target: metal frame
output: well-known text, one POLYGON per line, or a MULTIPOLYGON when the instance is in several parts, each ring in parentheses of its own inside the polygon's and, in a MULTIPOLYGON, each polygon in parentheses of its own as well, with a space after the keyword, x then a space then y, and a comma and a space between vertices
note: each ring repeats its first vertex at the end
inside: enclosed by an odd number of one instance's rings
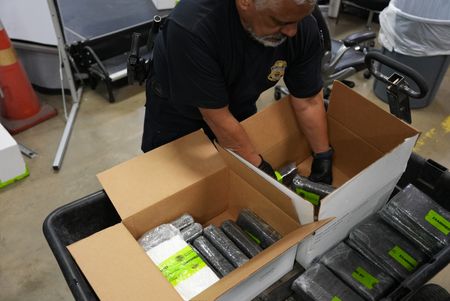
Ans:
MULTIPOLYGON (((72 99, 72 106, 69 115, 65 114, 67 119, 65 128, 58 147, 53 164, 53 170, 60 170, 62 163, 70 138, 71 134, 81 102, 81 98, 83 90, 83 80, 89 75, 95 75, 105 82, 108 92, 110 102, 114 102, 114 97, 111 84, 114 79, 126 78, 127 74, 126 68, 110 75, 104 65, 106 61, 101 61, 90 46, 95 41, 100 41, 106 37, 117 34, 123 33, 134 28, 142 27, 146 24, 152 24, 152 21, 141 22, 132 26, 125 27, 105 34, 73 43, 68 41, 59 8, 58 0, 47 0, 57 39, 58 53, 60 57, 61 64, 60 68, 64 68, 65 75, 67 78, 72 99), (82 48, 85 53, 82 55, 87 55, 97 64, 89 66, 84 66, 87 68, 79 68, 77 61, 78 57, 75 50, 82 48), (77 90, 74 78, 82 82, 77 90)), ((170 10, 164 10, 162 11, 155 11, 155 13, 169 14, 170 10)), ((61 72, 61 82, 64 76, 61 72)), ((65 107, 64 94, 63 97, 65 107)))
POLYGON ((366 27, 370 30, 371 30, 374 14, 380 14, 381 12, 381 11, 370 9, 354 3, 350 1, 344 0, 341 2, 346 5, 352 6, 360 9, 365 10, 369 12, 369 14, 368 18, 366 22, 366 27))
MULTIPOLYGON (((81 102, 81 96, 84 88, 80 86, 77 91, 75 84, 71 66, 66 49, 65 37, 63 32, 58 10, 53 0, 47 0, 55 31, 57 38, 59 54, 62 60, 60 68, 64 69, 66 74, 72 99, 72 107, 63 132, 53 163, 53 170, 60 170, 62 163, 70 138, 70 137, 81 102)), ((63 78, 61 78, 61 82, 63 82, 63 78)))

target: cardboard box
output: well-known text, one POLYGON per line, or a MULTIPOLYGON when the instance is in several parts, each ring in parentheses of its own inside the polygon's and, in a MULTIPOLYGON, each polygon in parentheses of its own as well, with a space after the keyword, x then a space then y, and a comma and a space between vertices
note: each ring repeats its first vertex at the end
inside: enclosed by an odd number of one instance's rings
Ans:
MULTIPOLYGON (((330 141, 335 150, 333 166, 333 186, 340 187, 322 201, 319 216, 319 220, 331 217, 337 218, 300 244, 296 260, 307 268, 315 257, 319 256, 347 236, 349 230, 367 216, 378 210, 385 204, 404 170, 419 132, 339 82, 335 82, 333 88, 327 115, 330 141)), ((276 169, 290 162, 296 162, 302 175, 308 176, 312 160, 310 148, 296 121, 294 113, 288 100, 284 99, 244 121, 242 124, 256 148, 276 169)), ((286 204, 280 204, 273 200, 275 204, 293 218, 298 218, 301 224, 313 221, 313 205, 292 191, 236 155, 217 147, 229 163, 239 160, 242 168, 251 169, 289 197, 295 210, 291 210, 286 204)), ((250 184, 254 179, 249 176, 245 178, 250 184)))
POLYGON ((264 219, 283 235, 282 239, 253 258, 241 267, 235 270, 192 300, 250 300, 293 268, 298 243, 325 223, 324 221, 303 226, 272 203, 292 203, 288 197, 246 168, 242 169, 239 162, 232 162, 228 167, 211 143, 202 132, 196 132, 117 166, 98 175, 99 179, 122 219, 122 222, 75 243, 67 247, 100 299, 107 300, 181 300, 181 298, 146 254, 136 241, 143 233, 156 226, 170 221, 187 212, 204 225, 212 224, 220 225, 222 221, 229 218, 235 219, 241 208, 249 208, 264 219), (245 177, 254 177, 256 185, 263 188, 262 191, 246 182, 239 173, 246 173, 245 177))
POLYGON ((24 178, 29 175, 29 173, 19 148, 17 143, 2 125, 0 124, 0 188, 4 187, 15 182, 16 181, 24 178))

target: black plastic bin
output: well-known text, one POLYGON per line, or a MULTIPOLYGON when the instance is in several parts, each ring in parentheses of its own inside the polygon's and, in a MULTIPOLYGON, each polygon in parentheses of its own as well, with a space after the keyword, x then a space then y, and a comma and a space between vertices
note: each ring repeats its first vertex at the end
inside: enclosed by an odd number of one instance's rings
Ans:
MULTIPOLYGON (((43 231, 72 293, 77 301, 99 300, 67 249, 66 246, 122 221, 105 192, 102 190, 56 209, 44 220, 43 231)), ((407 169, 397 185, 399 190, 411 183, 426 193, 446 209, 450 211, 450 173, 446 168, 431 160, 427 160, 413 153, 408 163, 407 169)), ((447 247, 438 254, 428 263, 422 266, 391 293, 385 300, 405 300, 447 265, 450 261, 450 247, 447 247)))
POLYGON ((99 300, 95 293, 67 249, 66 246, 80 240, 120 222, 121 220, 118 214, 104 190, 97 192, 63 206, 52 212, 45 220, 43 226, 43 232, 64 276, 69 287, 75 299, 81 301, 99 300))

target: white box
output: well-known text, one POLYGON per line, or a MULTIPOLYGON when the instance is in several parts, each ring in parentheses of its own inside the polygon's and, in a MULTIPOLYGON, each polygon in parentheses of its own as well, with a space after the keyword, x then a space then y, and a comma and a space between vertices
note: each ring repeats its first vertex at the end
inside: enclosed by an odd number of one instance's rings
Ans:
MULTIPOLYGON (((331 143, 335 150, 333 166, 333 185, 339 188, 322 200, 319 215, 319 220, 332 217, 336 218, 300 243, 297 255, 297 261, 307 268, 313 259, 321 255, 347 236, 350 229, 366 217, 377 211, 385 204, 405 169, 418 135, 417 131, 411 127, 339 82, 335 81, 327 115, 331 143)), ((308 176, 312 160, 311 151, 298 125, 288 98, 278 102, 246 120, 242 124, 255 146, 265 159, 276 168, 295 161, 302 175, 308 176)), ((219 151, 228 155, 228 160, 239 160, 243 168, 249 168, 288 196, 291 200, 290 204, 274 199, 272 201, 290 216, 298 218, 301 224, 313 222, 313 205, 280 183, 232 152, 225 152, 219 146, 219 151)), ((266 189, 249 176, 244 178, 255 187, 266 189)))
POLYGON ((0 188, 1 188, 10 184, 27 176, 29 173, 22 156, 17 143, 12 137, 6 129, 0 124, 0 188))

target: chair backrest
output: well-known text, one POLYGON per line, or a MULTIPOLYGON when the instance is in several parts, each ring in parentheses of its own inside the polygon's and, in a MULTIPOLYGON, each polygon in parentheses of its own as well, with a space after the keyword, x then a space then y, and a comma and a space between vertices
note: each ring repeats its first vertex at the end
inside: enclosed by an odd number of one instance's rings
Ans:
POLYGON ((329 51, 331 51, 331 38, 327 24, 318 5, 316 5, 311 15, 315 18, 319 28, 319 30, 321 37, 323 46, 323 50, 324 52, 329 51))

